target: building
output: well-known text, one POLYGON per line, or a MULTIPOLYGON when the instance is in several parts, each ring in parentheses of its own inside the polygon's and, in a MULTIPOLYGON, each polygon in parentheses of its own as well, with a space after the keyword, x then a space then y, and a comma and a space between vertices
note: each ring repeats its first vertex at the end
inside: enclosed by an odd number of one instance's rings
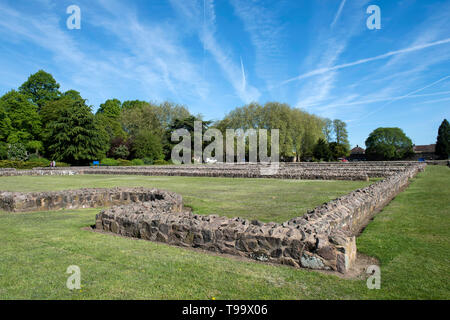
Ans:
POLYGON ((365 161, 366 159, 365 153, 365 149, 362 148, 357 145, 355 148, 351 149, 350 154, 350 155, 348 158, 349 161, 365 161))
POLYGON ((439 157, 435 154, 436 144, 431 144, 429 145, 414 145, 413 147, 414 155, 412 160, 424 159, 427 160, 435 160, 439 157))

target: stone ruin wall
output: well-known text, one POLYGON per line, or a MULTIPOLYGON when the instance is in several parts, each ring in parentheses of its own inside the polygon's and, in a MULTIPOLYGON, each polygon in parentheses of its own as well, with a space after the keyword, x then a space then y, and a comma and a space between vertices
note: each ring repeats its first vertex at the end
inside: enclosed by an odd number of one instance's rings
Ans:
POLYGON ((356 258, 356 242, 355 237, 375 213, 380 210, 394 197, 406 187, 410 179, 425 167, 424 163, 411 166, 407 166, 401 171, 371 185, 324 204, 308 212, 304 215, 282 223, 265 223, 238 218, 196 215, 182 208, 182 196, 169 192, 138 188, 91 189, 23 194, 23 193, 0 192, 0 207, 9 211, 25 211, 50 210, 60 208, 74 208, 114 206, 97 213, 95 226, 98 230, 185 247, 199 248, 220 253, 236 255, 256 260, 314 269, 334 270, 344 273, 349 270, 356 258))
POLYGON ((95 188, 93 189, 84 189, 42 192, 31 192, 29 193, 0 191, 0 208, 5 211, 14 212, 49 211, 49 210, 68 209, 107 207, 135 203, 149 202, 158 203, 159 207, 166 206, 175 212, 181 210, 182 206, 182 197, 176 193, 154 189, 140 188, 95 188))
POLYGON ((317 180, 359 180, 366 181, 370 178, 381 178, 391 176, 403 171, 408 167, 415 166, 418 162, 394 162, 390 165, 386 162, 373 162, 369 163, 280 163, 279 168, 275 174, 263 174, 262 171, 268 167, 260 164, 233 164, 195 165, 149 166, 125 167, 98 167, 42 168, 35 168, 31 170, 0 170, 0 176, 37 175, 64 175, 87 174, 116 174, 139 175, 180 176, 209 177, 254 178, 302 179, 317 180))

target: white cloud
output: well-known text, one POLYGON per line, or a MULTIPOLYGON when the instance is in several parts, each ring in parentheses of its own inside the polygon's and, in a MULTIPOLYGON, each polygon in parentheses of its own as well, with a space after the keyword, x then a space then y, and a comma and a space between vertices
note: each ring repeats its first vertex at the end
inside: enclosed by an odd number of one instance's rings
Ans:
MULTIPOLYGON (((87 13, 83 11, 83 18, 93 24, 97 32, 104 32, 113 37, 115 42, 121 44, 121 48, 105 47, 95 41, 83 42, 83 25, 81 31, 71 32, 62 27, 65 16, 58 15, 52 10, 43 12, 38 15, 24 12, 20 12, 6 5, 0 5, 0 33, 5 33, 5 39, 19 43, 32 44, 35 50, 44 49, 48 54, 44 54, 56 63, 51 67, 63 77, 57 77, 63 86, 79 90, 85 97, 108 98, 120 96, 123 88, 134 86, 133 91, 143 93, 135 98, 164 100, 171 96, 177 97, 181 100, 194 99, 204 99, 208 92, 209 84, 202 79, 196 65, 190 58, 183 47, 178 41, 178 36, 174 30, 163 24, 155 26, 147 25, 140 22, 132 7, 113 1, 99 1, 103 7, 99 8, 93 3, 87 13)), ((42 68, 41 55, 35 57, 37 68, 42 68)), ((32 59, 33 55, 27 55, 28 59, 32 59)))
POLYGON ((269 91, 275 82, 279 82, 288 64, 285 55, 285 37, 284 32, 285 30, 283 20, 279 17, 277 12, 282 9, 283 2, 274 2, 270 3, 270 7, 262 1, 246 1, 230 0, 236 14, 242 22, 255 51, 254 69, 257 76, 265 81, 269 91))
POLYGON ((248 84, 248 78, 246 81, 246 85, 242 87, 242 73, 240 65, 234 61, 231 56, 216 39, 216 28, 214 0, 204 0, 203 4, 198 1, 184 1, 170 0, 171 5, 180 13, 191 26, 197 30, 198 36, 204 47, 212 56, 221 69, 229 83, 231 84, 239 98, 245 103, 249 103, 253 101, 257 101, 260 96, 259 90, 248 84), (203 23, 200 23, 200 17, 204 17, 203 23))

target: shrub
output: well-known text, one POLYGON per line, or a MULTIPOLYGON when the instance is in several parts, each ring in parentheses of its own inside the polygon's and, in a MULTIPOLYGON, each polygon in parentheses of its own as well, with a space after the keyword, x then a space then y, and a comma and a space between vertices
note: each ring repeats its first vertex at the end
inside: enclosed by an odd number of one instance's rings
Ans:
POLYGON ((8 159, 14 161, 24 161, 28 159, 28 153, 24 145, 20 143, 13 143, 15 144, 10 144, 8 147, 7 156, 8 154, 8 159))
POLYGON ((8 155, 8 147, 7 143, 3 142, 0 142, 0 160, 4 160, 7 159, 8 155))
POLYGON ((153 159, 148 157, 145 157, 142 159, 145 165, 152 165, 154 160, 153 159))
MULTIPOLYGON (((42 159, 46 161, 47 162, 41 161, 24 161, 4 160, 0 160, 0 168, 6 168, 27 169, 32 169, 36 167, 42 167, 49 166, 49 161, 46 159, 42 159)), ((62 167, 71 166, 65 163, 57 162, 56 165, 62 167)))
POLYGON ((45 158, 41 158, 37 156, 34 154, 30 155, 30 156, 28 161, 31 162, 39 163, 40 164, 39 167, 46 167, 50 165, 50 160, 49 160, 45 158))
POLYGON ((114 157, 117 158, 121 159, 126 158, 128 157, 130 153, 126 145, 120 145, 114 149, 113 152, 114 157))
POLYGON ((63 162, 57 162, 55 163, 56 167, 70 167, 71 165, 67 163, 63 162))
POLYGON ((155 160, 153 164, 156 165, 170 165, 174 163, 170 160, 169 161, 163 160, 155 160))
POLYGON ((147 130, 141 130, 136 136, 133 142, 133 151, 136 157, 141 158, 147 157, 155 160, 163 158, 163 149, 160 137, 147 130))
POLYGON ((118 160, 113 159, 109 158, 105 158, 100 161, 100 165, 105 166, 117 166, 118 164, 118 160))
POLYGON ((117 159, 118 165, 119 166, 131 166, 132 164, 133 163, 129 160, 121 159, 117 159))
POLYGON ((144 162, 144 160, 140 159, 134 159, 132 160, 131 161, 132 165, 138 166, 146 164, 144 162))

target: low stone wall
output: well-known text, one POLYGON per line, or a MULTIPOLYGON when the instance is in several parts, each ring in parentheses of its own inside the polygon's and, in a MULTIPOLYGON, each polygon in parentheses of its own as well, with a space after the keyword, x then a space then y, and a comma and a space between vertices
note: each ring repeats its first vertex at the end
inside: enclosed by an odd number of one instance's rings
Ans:
POLYGON ((49 170, 43 169, 21 170, 15 170, 17 169, 10 170, 0 171, 0 176, 32 176, 53 175, 72 175, 83 174, 83 172, 78 170, 68 169, 66 168, 62 170, 49 170))
POLYGON ((422 170, 423 166, 418 165, 365 188, 357 190, 345 196, 325 204, 300 217, 292 219, 282 224, 272 223, 265 223, 238 218, 231 219, 217 216, 203 216, 184 211, 168 214, 152 211, 147 204, 116 207, 102 211, 96 218, 96 227, 101 230, 117 233, 126 236, 135 237, 187 247, 200 248, 217 252, 242 256, 262 261, 266 261, 314 269, 336 270, 344 273, 350 268, 356 257, 356 244, 355 237, 377 211, 384 207, 390 200, 407 186, 409 179, 422 170))
POLYGON ((0 192, 0 208, 5 211, 14 212, 43 211, 50 210, 84 208, 107 207, 123 204, 150 202, 157 203, 159 207, 165 207, 169 208, 173 211, 179 211, 182 207, 182 197, 176 193, 154 189, 138 188, 113 188, 109 189, 103 188, 96 188, 94 189, 86 189, 40 192, 23 193, 19 192, 0 192))
POLYGON ((182 197, 174 193, 152 189, 136 188, 86 189, 67 191, 30 193, 0 192, 0 206, 3 210, 18 211, 52 210, 62 208, 110 207, 97 214, 95 224, 98 230, 186 247, 200 248, 216 252, 236 255, 258 260, 314 269, 335 270, 344 273, 349 270, 356 258, 356 236, 374 215, 409 184, 409 179, 424 169, 425 164, 414 164, 376 183, 324 204, 308 212, 304 215, 282 223, 265 223, 238 218, 229 218, 212 215, 208 216, 196 215, 182 208, 182 197))
POLYGON ((37 175, 64 175, 87 174, 111 174, 165 176, 221 177, 240 178, 267 178, 290 179, 327 180, 361 180, 366 181, 370 178, 380 178, 387 177, 406 170, 411 167, 417 166, 419 162, 366 162, 362 163, 280 163, 278 169, 272 174, 265 174, 265 170, 269 166, 261 164, 251 164, 247 163, 239 164, 187 165, 155 166, 117 167, 101 167, 39 168, 35 168, 32 170, 8 170, 0 171, 0 176, 37 175))
POLYGON ((427 165, 428 164, 434 165, 438 165, 449 166, 450 168, 450 160, 426 160, 427 165))

